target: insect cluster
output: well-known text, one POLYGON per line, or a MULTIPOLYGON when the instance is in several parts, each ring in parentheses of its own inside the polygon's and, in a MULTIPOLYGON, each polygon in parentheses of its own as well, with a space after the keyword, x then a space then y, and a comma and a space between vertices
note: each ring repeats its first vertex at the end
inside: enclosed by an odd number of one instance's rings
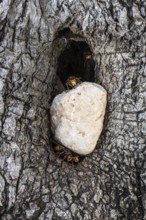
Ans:
POLYGON ((59 143, 58 143, 55 141, 53 141, 53 147, 54 151, 58 157, 67 162, 72 164, 76 164, 80 162, 83 158, 83 157, 78 155, 71 151, 66 148, 59 143))

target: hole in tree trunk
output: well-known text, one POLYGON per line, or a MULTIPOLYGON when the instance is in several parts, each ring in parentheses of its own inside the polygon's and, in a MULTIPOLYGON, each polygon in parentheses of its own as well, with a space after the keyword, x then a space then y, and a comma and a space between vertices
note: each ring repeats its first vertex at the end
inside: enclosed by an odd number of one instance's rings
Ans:
MULTIPOLYGON (((54 51, 55 54, 59 53, 57 52, 58 48, 61 48, 61 51, 57 61, 56 82, 55 84, 53 97, 65 90, 68 89, 66 81, 71 77, 80 78, 81 82, 85 81, 90 82, 94 82, 95 70, 94 71, 95 65, 95 61, 94 63, 92 52, 88 44, 81 37, 76 35, 71 32, 69 28, 66 28, 60 31, 59 31, 54 43, 55 47, 54 47, 56 51, 54 51)), ((73 164, 80 162, 84 159, 84 156, 81 156, 69 150, 60 143, 56 142, 53 138, 53 134, 52 136, 52 146, 57 156, 64 160, 73 164)))
POLYGON ((81 41, 69 40, 66 47, 62 53, 60 55, 58 59, 57 72, 57 74, 59 78, 65 87, 65 84, 68 78, 72 76, 79 77, 81 78, 81 82, 82 81, 94 82, 94 69, 95 65, 89 45, 85 42, 81 41))

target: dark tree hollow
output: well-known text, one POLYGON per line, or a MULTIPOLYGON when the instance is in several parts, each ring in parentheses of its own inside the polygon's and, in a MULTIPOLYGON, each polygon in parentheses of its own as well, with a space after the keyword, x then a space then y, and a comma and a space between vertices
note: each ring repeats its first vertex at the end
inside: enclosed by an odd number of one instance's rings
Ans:
POLYGON ((94 70, 95 64, 92 55, 92 53, 89 46, 85 41, 81 41, 69 40, 66 47, 60 55, 58 59, 57 71, 57 75, 58 75, 62 83, 65 84, 66 80, 71 76, 80 77, 82 82, 83 81, 94 82, 94 74, 95 76, 94 70))

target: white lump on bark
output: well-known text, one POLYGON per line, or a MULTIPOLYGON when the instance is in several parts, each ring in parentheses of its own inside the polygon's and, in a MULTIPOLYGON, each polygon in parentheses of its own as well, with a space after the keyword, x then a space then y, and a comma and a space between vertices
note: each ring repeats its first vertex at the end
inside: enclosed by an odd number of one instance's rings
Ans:
POLYGON ((105 112, 107 100, 107 93, 105 89, 101 86, 95 83, 84 82, 72 89, 73 90, 66 91, 56 96, 54 99, 50 109, 51 121, 51 127, 55 140, 59 142, 67 148, 78 154, 82 155, 86 155, 92 152, 95 148, 98 140, 103 128, 103 123, 105 112))

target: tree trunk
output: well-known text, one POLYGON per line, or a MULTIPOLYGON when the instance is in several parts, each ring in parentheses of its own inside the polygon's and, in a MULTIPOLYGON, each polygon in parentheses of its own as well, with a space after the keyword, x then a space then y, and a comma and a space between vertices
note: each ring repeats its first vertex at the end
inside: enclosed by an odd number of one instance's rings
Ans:
POLYGON ((0 215, 2 220, 49 220, 53 219, 72 220, 139 220, 146 219, 146 164, 145 160, 146 152, 146 88, 146 60, 145 47, 146 29, 145 25, 146 11, 146 5, 144 0, 87 1, 83 0, 54 0, 50 1, 44 0, 0 0, 0 7, 0 138, 0 215), (108 92, 108 102, 103 132, 97 144, 96 150, 77 165, 69 164, 56 156, 51 146, 50 137, 49 111, 57 66, 57 58, 65 47, 65 38, 57 34, 65 28, 70 28, 72 34, 75 38, 84 39, 91 48, 96 66, 95 74, 97 83, 103 86, 108 92))

